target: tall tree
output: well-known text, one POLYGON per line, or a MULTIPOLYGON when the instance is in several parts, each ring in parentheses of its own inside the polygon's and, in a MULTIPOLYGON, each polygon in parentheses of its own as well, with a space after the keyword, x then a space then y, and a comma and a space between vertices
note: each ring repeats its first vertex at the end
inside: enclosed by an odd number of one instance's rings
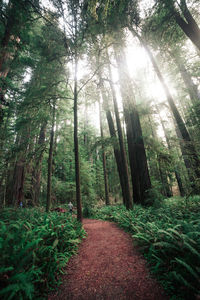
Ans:
POLYGON ((199 190, 199 183, 195 181, 197 180, 192 175, 192 169, 193 169, 198 180, 200 177, 200 161, 197 153, 195 147, 184 122, 175 104, 175 102, 167 85, 162 74, 154 57, 150 49, 147 45, 146 43, 132 27, 130 27, 131 32, 138 37, 141 42, 143 46, 146 50, 148 54, 153 66, 156 73, 164 90, 172 113, 176 123, 177 129, 179 133, 179 136, 183 142, 182 152, 183 150, 184 152, 184 157, 186 157, 187 161, 186 167, 187 167, 189 177, 191 181, 192 186, 196 192, 199 190))
POLYGON ((99 112, 100 126, 100 130, 102 142, 102 156, 103 166, 104 178, 105 194, 105 201, 106 205, 109 205, 109 194, 108 179, 107 172, 106 161, 106 157, 105 148, 103 142, 104 135, 103 132, 103 128, 102 115, 100 99, 99 100, 99 112))
POLYGON ((54 144, 54 132, 55 120, 56 106, 56 102, 54 98, 51 105, 52 115, 52 121, 50 137, 49 153, 48 160, 48 172, 47 177, 48 175, 47 182, 47 197, 46 206, 46 210, 48 213, 51 207, 51 187, 52 169, 53 152, 54 144))
POLYGON ((134 202, 139 203, 145 204, 146 199, 148 199, 148 192, 151 187, 151 185, 148 167, 144 144, 139 116, 136 106, 134 96, 130 82, 131 82, 128 72, 128 68, 126 62, 125 55, 122 48, 119 44, 119 42, 121 46, 122 41, 118 41, 118 47, 115 46, 115 54, 118 67, 119 76, 120 80, 120 85, 123 102, 124 113, 126 125, 129 156, 132 179, 133 191, 133 196, 134 202))
POLYGON ((117 129, 119 141, 121 156, 122 165, 124 177, 124 182, 126 193, 128 195, 126 195, 128 206, 128 208, 131 208, 132 204, 130 187, 129 180, 128 165, 126 153, 125 148, 123 135, 121 123, 117 101, 116 94, 113 82, 112 74, 111 69, 109 58, 107 53, 108 66, 109 74, 109 78, 110 78, 109 82, 111 90, 114 107, 115 116, 116 120, 117 129))

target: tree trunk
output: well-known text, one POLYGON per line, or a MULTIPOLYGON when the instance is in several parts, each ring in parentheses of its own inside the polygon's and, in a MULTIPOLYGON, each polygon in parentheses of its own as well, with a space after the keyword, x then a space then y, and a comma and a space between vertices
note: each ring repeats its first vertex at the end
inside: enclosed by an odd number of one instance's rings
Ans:
POLYGON ((26 161, 24 157, 20 157, 22 158, 16 162, 14 171, 13 180, 13 199, 12 204, 15 206, 19 205, 21 201, 22 202, 23 202, 24 194, 24 188, 25 170, 25 163, 26 161))
POLYGON ((35 160, 35 167, 33 171, 32 179, 33 185, 33 193, 32 197, 34 205, 38 205, 39 204, 40 188, 41 173, 42 165, 43 155, 45 148, 45 142, 46 130, 47 122, 44 122, 41 127, 38 142, 38 148, 35 160))
POLYGON ((175 63, 179 71, 187 89, 189 95, 192 103, 194 105, 198 103, 199 103, 200 98, 200 94, 199 96, 197 85, 195 85, 192 79, 190 74, 187 70, 183 61, 181 57, 180 58, 180 53, 177 53, 177 54, 171 51, 169 51, 170 56, 171 56, 175 63))
POLYGON ((103 132, 102 116, 100 100, 99 101, 99 114, 100 124, 100 128, 102 143, 102 159, 103 165, 104 179, 105 195, 105 201, 106 205, 107 205, 111 204, 109 202, 109 193, 108 182, 108 178, 106 164, 106 157, 105 150, 103 142, 104 135, 103 132))
MULTIPOLYGON (((128 209, 132 208, 132 204, 130 186, 129 181, 128 166, 125 148, 124 142, 122 128, 119 113, 118 107, 115 90, 114 87, 113 82, 111 69, 109 63, 108 67, 109 69, 109 73, 110 81, 109 81, 112 94, 113 101, 114 107, 115 117, 116 119, 117 129, 119 141, 121 155, 121 159, 124 177, 124 181, 126 194, 126 199, 127 207, 128 209)), ((108 53, 107 56, 108 58, 108 53)))
MULTIPOLYGON (((186 167, 188 171, 189 178, 191 178, 191 176, 192 170, 188 170, 190 169, 194 169, 195 174, 198 180, 200 179, 200 163, 196 150, 188 132, 186 127, 176 106, 172 96, 159 69, 157 64, 149 48, 143 39, 137 33, 133 28, 129 30, 134 34, 132 35, 136 35, 146 50, 149 56, 155 71, 162 85, 164 90, 172 113, 176 122, 177 128, 180 134, 181 141, 183 145, 182 146, 182 150, 184 150, 184 157, 186 154, 186 159, 190 158, 191 162, 186 167)), ((195 178, 193 178, 193 182, 191 184, 196 192, 199 192, 199 185, 197 181, 197 184, 195 178)))
MULTIPOLYGON (((164 196, 169 197, 173 196, 172 195, 172 194, 168 180, 168 176, 164 166, 163 165, 162 159, 160 153, 156 153, 155 157, 158 164, 157 169, 158 167, 159 178, 160 180, 157 181, 159 181, 161 180, 162 186, 161 192, 164 196)), ((156 133, 153 128, 150 116, 148 114, 148 119, 151 129, 153 139, 158 142, 158 137, 156 133)))
POLYGON ((121 47, 119 48, 115 47, 115 55, 118 67, 119 76, 120 80, 120 86, 123 102, 123 106, 126 125, 127 136, 130 166, 131 170, 133 190, 133 202, 138 203, 145 204, 145 202, 148 197, 148 191, 151 187, 151 185, 148 167, 143 138, 142 135, 142 131, 138 113, 136 106, 132 89, 131 80, 129 76, 126 62, 125 55, 121 47))
POLYGON ((183 31, 187 36, 200 51, 200 30, 197 23, 196 22, 190 12, 187 6, 185 1, 182 1, 181 6, 181 8, 184 18, 182 17, 178 11, 174 8, 174 13, 175 19, 177 23, 183 31))
POLYGON ((106 116, 108 124, 110 135, 113 138, 114 142, 113 146, 115 158, 116 160, 117 168, 120 181, 121 189, 122 190, 123 204, 126 206, 127 210, 130 206, 128 192, 129 194, 129 188, 128 190, 124 179, 124 171, 122 163, 122 159, 121 155, 117 141, 118 140, 116 134, 115 127, 112 116, 109 106, 108 97, 106 93, 102 77, 102 71, 100 65, 99 58, 100 60, 100 55, 96 57, 98 69, 99 82, 101 97, 102 95, 104 109, 106 113, 106 116))
POLYGON ((48 170, 47 187, 47 197, 46 208, 46 212, 49 212, 51 207, 51 186, 52 168, 53 151, 54 143, 54 134, 55 116, 55 100, 53 100, 52 115, 52 124, 50 138, 49 156, 48 159, 48 170))
POLYGON ((110 110, 106 110, 106 116, 108 124, 110 135, 113 138, 114 142, 113 148, 116 162, 117 166, 118 173, 120 181, 120 185, 122 190, 123 203, 127 208, 127 196, 126 194, 127 192, 125 188, 124 178, 123 173, 121 157, 120 151, 118 145, 116 145, 117 138, 116 133, 112 116, 110 110))
POLYGON ((7 21, 2 39, 0 43, 0 77, 1 81, 0 88, 0 126, 3 121, 4 113, 2 105, 8 104, 4 96, 6 92, 7 88, 6 84, 4 80, 7 76, 10 70, 10 62, 13 60, 15 52, 17 51, 17 47, 19 40, 19 38, 13 35, 12 34, 12 32, 15 27, 15 23, 18 22, 16 15, 17 15, 15 9, 16 11, 15 5, 11 2, 13 1, 9 1, 7 8, 8 8, 7 12, 8 18, 7 16, 7 21), (11 39, 12 36, 12 40, 11 39))
MULTIPOLYGON (((169 137, 167 131, 165 127, 165 125, 160 115, 159 110, 157 105, 155 105, 162 127, 165 137, 169 151, 169 153, 172 149, 172 148, 169 137)), ((177 168, 175 166, 175 170, 174 171, 177 182, 179 188, 180 194, 183 198, 185 194, 185 193, 180 174, 177 168)))
POLYGON ((78 100, 77 81, 77 75, 78 63, 77 54, 75 54, 75 65, 74 84, 74 145, 75 161, 75 165, 76 185, 76 193, 77 213, 77 220, 80 222, 82 222, 82 208, 81 199, 80 180, 80 172, 79 153, 78 133, 78 100))
POLYGON ((109 107, 106 95, 104 89, 102 81, 101 82, 101 90, 100 90, 103 101, 103 104, 106 114, 107 121, 111 138, 113 138, 113 148, 116 162, 117 166, 118 173, 120 182, 121 189, 122 191, 123 203, 127 208, 127 197, 126 193, 127 193, 125 186, 123 172, 121 156, 119 148, 117 141, 116 131, 115 128, 114 123, 111 112, 109 108, 109 107))
POLYGON ((28 148, 29 141, 30 137, 30 127, 28 127, 18 135, 16 141, 16 145, 19 146, 19 144, 22 148, 18 154, 16 160, 14 167, 13 177, 12 184, 12 204, 15 206, 19 205, 20 202, 23 202, 24 198, 24 187, 25 175, 26 159, 28 148))

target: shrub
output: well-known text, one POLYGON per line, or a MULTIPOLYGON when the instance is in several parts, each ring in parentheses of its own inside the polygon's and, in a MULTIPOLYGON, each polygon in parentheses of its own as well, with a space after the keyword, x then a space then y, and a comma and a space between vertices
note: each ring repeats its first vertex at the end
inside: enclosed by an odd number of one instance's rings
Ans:
POLYGON ((63 267, 65 266, 72 254, 76 252, 80 239, 84 237, 84 231, 79 223, 71 217, 68 213, 62 214, 55 212, 47 214, 40 210, 32 209, 19 209, 15 210, 7 209, 1 212, 0 216, 1 220, 0 235, 0 285, 1 289, 0 294, 1 299, 37 299, 46 293, 50 289, 59 283, 58 275, 63 272, 63 267))

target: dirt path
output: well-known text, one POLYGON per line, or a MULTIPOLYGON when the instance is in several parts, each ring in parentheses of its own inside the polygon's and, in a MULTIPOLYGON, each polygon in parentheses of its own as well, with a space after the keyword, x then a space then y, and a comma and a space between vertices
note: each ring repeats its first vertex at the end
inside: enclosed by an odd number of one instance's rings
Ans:
POLYGON ((131 237, 112 223, 98 220, 84 220, 83 224, 88 235, 87 239, 82 242, 79 249, 79 254, 71 259, 67 267, 67 275, 64 276, 63 283, 58 292, 54 295, 49 297, 49 300, 125 300, 166 300, 167 298, 163 293, 162 289, 158 285, 150 276, 146 266, 145 261, 138 253, 136 249, 134 249, 131 237))

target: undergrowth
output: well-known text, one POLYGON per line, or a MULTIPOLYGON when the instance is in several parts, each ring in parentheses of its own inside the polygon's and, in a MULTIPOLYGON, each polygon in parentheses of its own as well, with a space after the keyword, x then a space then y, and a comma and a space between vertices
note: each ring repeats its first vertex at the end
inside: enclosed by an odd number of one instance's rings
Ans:
POLYGON ((161 283, 166 291, 172 297, 169 299, 196 299, 200 292, 199 288, 200 268, 200 196, 195 196, 188 199, 174 198, 164 200, 160 206, 144 208, 138 205, 134 206, 133 210, 127 211, 124 206, 109 206, 93 211, 93 217, 100 219, 114 221, 122 228, 131 233, 135 244, 143 254, 149 263, 151 270, 161 283))
POLYGON ((45 299, 46 295, 53 287, 57 286, 60 282, 58 275, 63 273, 63 268, 66 264, 71 256, 75 253, 79 244, 85 233, 80 224, 67 213, 63 214, 52 212, 48 214, 36 209, 6 209, 0 212, 0 293, 0 299, 4 299, 8 300, 13 299, 45 299))

